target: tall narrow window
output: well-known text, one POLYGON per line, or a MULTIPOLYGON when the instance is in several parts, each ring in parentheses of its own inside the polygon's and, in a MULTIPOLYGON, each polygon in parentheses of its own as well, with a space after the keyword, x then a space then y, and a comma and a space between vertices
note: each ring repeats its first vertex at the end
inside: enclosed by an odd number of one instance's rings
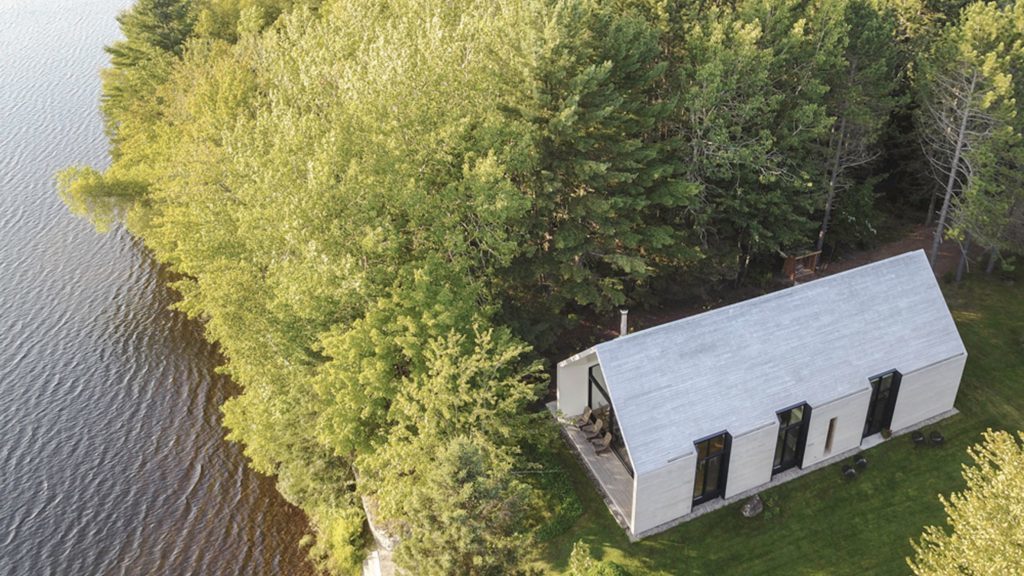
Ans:
POLYGON ((890 427, 900 384, 901 374, 894 370, 870 379, 870 384, 872 390, 863 435, 865 437, 878 433, 883 429, 890 427))
POLYGON ((731 444, 731 437, 726 431, 696 442, 697 462, 693 493, 693 503, 698 504, 711 500, 720 496, 724 493, 726 484, 729 452, 731 444))
POLYGON ((806 432, 811 410, 810 406, 805 403, 776 413, 779 420, 779 427, 773 464, 773 475, 782 472, 800 464, 803 458, 804 447, 806 443, 806 432))
POLYGON ((829 455, 832 451, 833 444, 837 420, 837 418, 832 418, 829 423, 824 451, 824 455, 829 455))
POLYGON ((605 381, 599 364, 589 367, 589 380, 588 403, 594 413, 605 419, 612 437, 611 446, 612 451, 624 466, 631 478, 634 473, 615 413, 610 401, 610 397, 605 386, 605 381))

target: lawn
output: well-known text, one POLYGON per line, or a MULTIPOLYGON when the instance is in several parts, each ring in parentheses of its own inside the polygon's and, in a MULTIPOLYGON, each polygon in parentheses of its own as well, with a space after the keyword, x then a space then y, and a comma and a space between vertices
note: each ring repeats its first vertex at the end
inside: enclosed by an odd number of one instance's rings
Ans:
POLYGON ((565 448, 563 457, 583 506, 583 513, 572 529, 550 541, 543 553, 544 567, 553 574, 565 569, 573 543, 582 538, 598 558, 620 564, 633 575, 817 575, 908 574, 904 558, 911 553, 910 538, 916 538, 925 524, 943 524, 945 515, 936 495, 962 489, 961 465, 967 461, 966 447, 979 441, 984 429, 1024 430, 1024 279, 1019 273, 1015 283, 1005 278, 970 278, 964 285, 943 287, 970 356, 956 404, 962 413, 926 429, 940 429, 948 440, 943 448, 915 448, 906 435, 867 451, 870 466, 856 481, 843 481, 835 464, 765 492, 766 512, 753 520, 740 516, 738 503, 632 545, 614 521, 592 484, 565 448))

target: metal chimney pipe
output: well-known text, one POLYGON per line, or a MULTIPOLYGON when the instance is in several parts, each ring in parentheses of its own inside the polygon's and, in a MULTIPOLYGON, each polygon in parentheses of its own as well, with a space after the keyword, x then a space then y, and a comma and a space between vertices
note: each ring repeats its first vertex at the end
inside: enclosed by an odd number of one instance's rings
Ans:
POLYGON ((628 323, 628 308, 620 308, 620 324, 619 337, 627 335, 628 323))

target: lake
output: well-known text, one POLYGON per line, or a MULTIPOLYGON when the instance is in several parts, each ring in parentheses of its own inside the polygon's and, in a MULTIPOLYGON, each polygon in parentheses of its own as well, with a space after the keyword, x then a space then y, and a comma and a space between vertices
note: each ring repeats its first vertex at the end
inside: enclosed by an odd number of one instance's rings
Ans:
POLYGON ((100 91, 99 70, 108 62, 102 47, 119 37, 115 15, 129 3, 123 0, 0 0, 0 561, 0 575, 199 574, 312 574, 312 570, 297 542, 308 529, 304 515, 277 495, 273 480, 248 471, 240 446, 225 442, 219 405, 238 389, 213 371, 222 359, 202 338, 202 327, 169 310, 175 295, 164 286, 167 276, 136 240, 121 230, 98 236, 89 224, 70 215, 56 195, 53 174, 73 163, 105 167, 107 144, 98 107, 100 91))

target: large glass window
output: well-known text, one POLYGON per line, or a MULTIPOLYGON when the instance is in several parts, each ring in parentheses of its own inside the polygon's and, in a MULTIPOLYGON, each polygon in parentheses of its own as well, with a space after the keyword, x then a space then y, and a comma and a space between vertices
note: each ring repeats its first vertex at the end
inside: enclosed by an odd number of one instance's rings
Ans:
POLYGON ((729 450, 731 443, 731 438, 727 431, 695 442, 695 448, 697 452, 697 463, 693 491, 693 503, 698 504, 711 500, 720 496, 724 493, 727 476, 729 450))
POLYGON ((885 428, 890 427, 897 397, 901 376, 899 372, 894 370, 870 379, 872 390, 863 436, 866 437, 878 433, 885 428))
POLYGON ((633 471, 625 444, 606 389, 603 374, 599 364, 589 367, 589 380, 588 403, 594 413, 608 424, 608 431, 612 434, 611 449, 625 467, 630 476, 633 476, 633 471))
POLYGON ((802 460, 806 438, 807 424, 809 420, 811 411, 810 406, 803 404, 781 411, 777 414, 779 421, 779 428, 773 464, 773 475, 799 465, 802 460))
POLYGON ((604 378, 599 364, 590 367, 589 372, 589 381, 588 404, 594 412, 600 412, 611 404, 606 391, 604 378))

